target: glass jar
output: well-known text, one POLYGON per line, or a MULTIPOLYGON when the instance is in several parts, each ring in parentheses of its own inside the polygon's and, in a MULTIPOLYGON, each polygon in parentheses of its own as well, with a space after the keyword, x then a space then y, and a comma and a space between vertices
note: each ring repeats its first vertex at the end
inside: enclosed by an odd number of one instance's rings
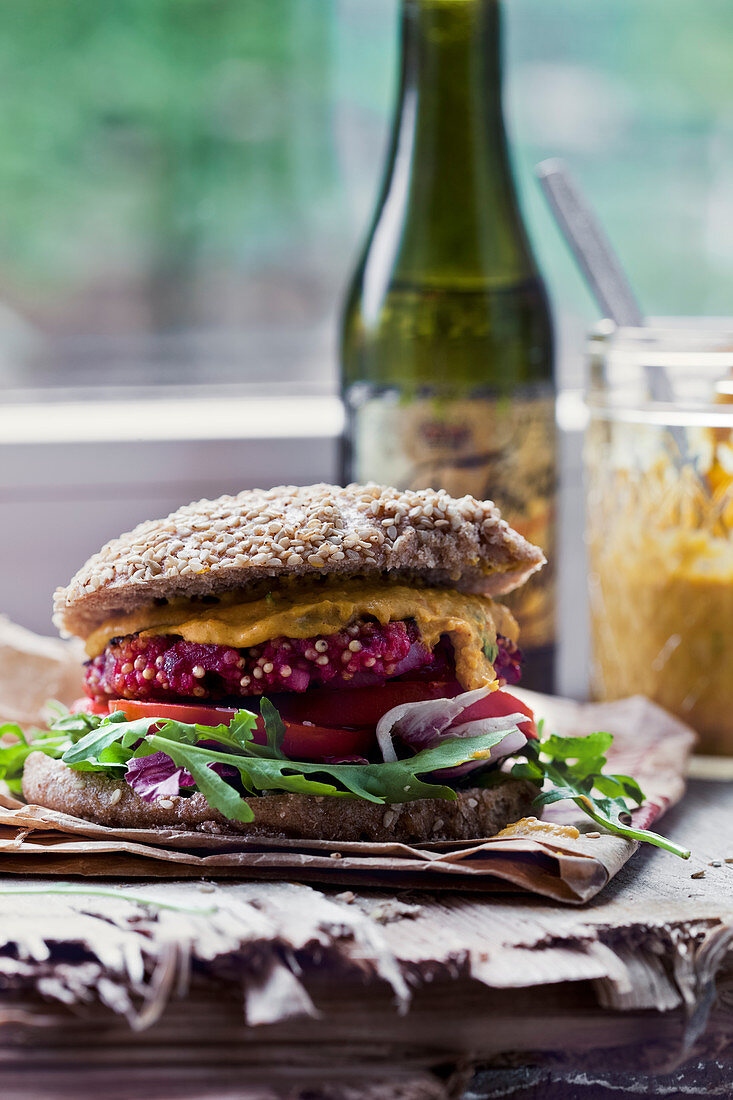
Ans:
POLYGON ((589 585, 592 642, 591 691, 596 699, 613 699, 639 693, 646 695, 697 729, 701 753, 733 754, 733 326, 727 330, 658 328, 619 329, 604 321, 590 337, 589 421, 585 443, 589 585))

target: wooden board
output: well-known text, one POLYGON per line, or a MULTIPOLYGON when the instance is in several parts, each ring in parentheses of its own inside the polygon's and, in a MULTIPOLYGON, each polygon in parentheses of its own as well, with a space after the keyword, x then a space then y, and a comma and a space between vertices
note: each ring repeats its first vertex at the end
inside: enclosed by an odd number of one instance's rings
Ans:
POLYGON ((288 883, 109 882, 69 884, 76 893, 48 893, 48 881, 11 878, 0 881, 0 1021, 0 1068, 4 1099, 72 1096, 80 1062, 87 1080, 107 1099, 205 1095, 202 1077, 223 1096, 299 1095, 297 1088, 328 1082, 328 1097, 459 1096, 478 1066, 495 1066, 475 1096, 500 1095, 497 1065, 509 1060, 535 1069, 550 1061, 558 1072, 617 1073, 626 1066, 638 1073, 673 1068, 693 1055, 710 1056, 711 1072, 728 1073, 733 1062, 733 863, 733 787, 697 780, 666 822, 672 836, 695 850, 689 865, 659 851, 645 850, 622 869, 606 891, 583 908, 567 909, 532 897, 338 891, 288 883), (237 1074, 251 1092, 235 1091, 237 1074))

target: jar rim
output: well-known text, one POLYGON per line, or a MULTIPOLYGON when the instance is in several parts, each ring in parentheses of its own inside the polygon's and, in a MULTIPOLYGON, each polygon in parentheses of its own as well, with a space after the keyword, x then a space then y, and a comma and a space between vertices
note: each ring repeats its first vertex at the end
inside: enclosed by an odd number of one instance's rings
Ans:
POLYGON ((611 346, 621 351, 668 351, 673 354, 681 350, 704 354, 713 350, 728 352, 733 358, 733 317, 712 317, 690 318, 669 319, 655 318, 648 326, 619 326, 609 319, 600 320, 590 330, 589 341, 611 346))
POLYGON ((655 322, 646 327, 621 327, 608 320, 600 321, 589 333, 588 348, 592 368, 586 392, 586 404, 592 415, 636 419, 639 414, 647 422, 733 428, 733 318, 701 318, 698 325, 693 318, 655 322))

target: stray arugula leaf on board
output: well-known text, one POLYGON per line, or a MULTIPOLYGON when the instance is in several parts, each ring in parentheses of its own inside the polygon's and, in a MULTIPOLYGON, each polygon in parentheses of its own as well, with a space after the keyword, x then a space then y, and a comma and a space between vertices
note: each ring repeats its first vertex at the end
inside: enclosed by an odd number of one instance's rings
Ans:
POLYGON ((544 806, 563 800, 571 800, 593 820, 611 833, 632 840, 646 842, 671 852, 684 859, 689 858, 691 852, 657 833, 633 827, 630 809, 643 803, 645 797, 637 781, 631 776, 606 773, 607 753, 613 741, 613 734, 601 731, 578 737, 566 737, 555 734, 543 737, 541 722, 538 727, 539 740, 530 742, 521 750, 526 759, 515 763, 510 771, 512 775, 533 780, 544 788, 535 800, 535 805, 544 806))

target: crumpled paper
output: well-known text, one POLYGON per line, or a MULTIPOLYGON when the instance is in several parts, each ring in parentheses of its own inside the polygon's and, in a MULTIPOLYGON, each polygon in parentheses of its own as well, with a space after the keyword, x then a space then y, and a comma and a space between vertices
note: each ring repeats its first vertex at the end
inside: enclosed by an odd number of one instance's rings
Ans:
MULTIPOLYGON (((167 829, 113 829, 37 806, 29 806, 8 795, 0 795, 0 873, 142 877, 238 877, 367 886, 437 888, 490 891, 523 890, 562 902, 583 903, 599 892, 637 850, 637 844, 601 831, 572 804, 558 804, 546 812, 542 823, 529 818, 486 840, 411 845, 253 838, 237 835, 167 829)), ((605 704, 583 704, 529 692, 516 691, 552 731, 576 735, 603 728, 615 734, 608 768, 636 777, 648 799, 633 815, 635 825, 646 829, 683 795, 686 762, 695 738, 687 726, 641 696, 605 704)), ((49 692, 68 704, 80 691, 78 655, 72 647, 49 650, 43 638, 35 648, 27 631, 8 666, 0 666, 0 716, 14 717, 24 710, 19 684, 54 681, 57 690, 49 692)), ((27 721, 40 721, 42 702, 37 691, 27 695, 27 721)), ((16 646, 15 626, 0 620, 0 649, 16 646)))
POLYGON ((58 638, 40 636, 10 621, 7 617, 0 615, 0 722, 12 721, 24 725, 36 725, 43 722, 43 708, 48 699, 57 699, 68 705, 83 694, 81 663, 85 658, 83 647, 79 640, 63 641, 58 638))

